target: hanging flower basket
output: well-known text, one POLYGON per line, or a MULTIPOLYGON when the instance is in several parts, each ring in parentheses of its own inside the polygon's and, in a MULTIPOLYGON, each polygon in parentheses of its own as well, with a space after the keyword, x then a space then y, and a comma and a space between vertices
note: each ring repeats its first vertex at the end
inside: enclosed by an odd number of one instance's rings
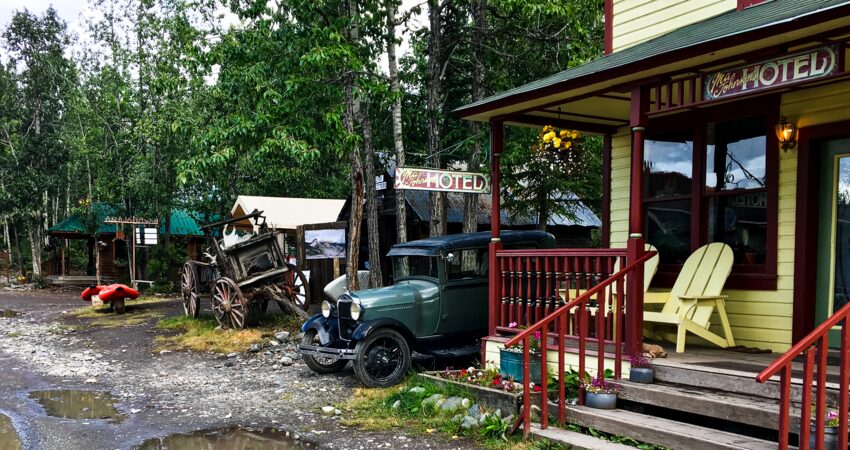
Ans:
POLYGON ((539 162, 546 163, 556 166, 567 175, 572 171, 580 170, 583 163, 580 141, 581 135, 578 131, 565 129, 560 129, 550 125, 546 125, 540 132, 538 138, 538 142, 531 147, 539 162))

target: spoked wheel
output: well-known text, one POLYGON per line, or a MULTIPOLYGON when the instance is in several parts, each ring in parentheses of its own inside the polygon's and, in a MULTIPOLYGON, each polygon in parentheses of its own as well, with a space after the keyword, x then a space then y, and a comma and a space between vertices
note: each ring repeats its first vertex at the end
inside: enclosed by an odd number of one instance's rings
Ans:
POLYGON ((354 369, 356 377, 367 387, 388 387, 398 383, 406 375, 410 368, 411 360, 410 350, 403 336, 393 329, 384 328, 375 331, 362 341, 358 342, 355 348, 356 358, 354 362, 354 369))
POLYGON ((191 262, 186 262, 183 267, 181 273, 181 293, 185 315, 190 317, 197 318, 200 310, 200 297, 198 293, 198 283, 196 277, 195 265, 191 262))
POLYGON ((223 277, 215 281, 212 294, 212 304, 214 315, 220 326, 224 328, 242 329, 246 326, 249 313, 249 305, 247 300, 236 283, 229 278, 223 277))
POLYGON ((284 281, 281 287, 285 296, 287 297, 291 303, 301 309, 306 311, 310 304, 310 294, 307 279, 303 272, 296 266, 292 264, 287 264, 289 270, 283 274, 284 281))
MULTIPOLYGON (((326 374, 335 373, 343 369, 347 365, 347 360, 317 357, 308 355, 304 355, 303 360, 310 369, 319 374, 326 374)), ((301 341, 301 345, 317 346, 321 345, 316 329, 309 329, 303 334, 301 341)))

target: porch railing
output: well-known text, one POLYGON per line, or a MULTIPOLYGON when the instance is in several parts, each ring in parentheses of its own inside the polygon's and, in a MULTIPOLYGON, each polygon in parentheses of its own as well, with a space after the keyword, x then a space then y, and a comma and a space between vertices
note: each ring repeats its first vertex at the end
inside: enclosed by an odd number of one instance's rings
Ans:
MULTIPOLYGON (((541 428, 548 428, 548 381, 547 350, 557 350, 558 358, 558 422, 563 425, 566 418, 566 405, 564 381, 564 371, 566 343, 569 338, 577 339, 578 373, 584 375, 589 341, 596 344, 597 369, 601 374, 605 368, 606 349, 611 348, 613 352, 615 378, 620 379, 622 358, 625 317, 623 312, 629 308, 628 292, 632 292, 635 286, 627 290, 627 276, 630 284, 643 280, 642 273, 643 264, 656 253, 648 252, 615 273, 610 274, 613 267, 613 258, 623 258, 616 250, 595 251, 599 259, 590 256, 584 257, 576 252, 577 259, 586 263, 599 261, 600 265, 583 267, 607 267, 609 276, 592 285, 588 282, 587 289, 526 328, 505 343, 506 348, 522 343, 523 355, 523 406, 521 418, 525 435, 530 432, 531 395, 530 376, 530 347, 532 337, 538 333, 541 350, 541 428), (603 306, 596 306, 595 338, 591 338, 588 331, 591 318, 589 303, 595 299, 602 299, 606 303, 610 302, 614 320, 611 333, 606 332, 608 321, 602 319, 603 306), (608 261, 611 265, 603 266, 602 261, 608 261)), ((523 257, 525 252, 506 252, 510 257, 523 257)), ((579 403, 583 404, 584 389, 581 385, 579 392, 579 403)), ((527 307, 522 317, 529 316, 527 307)), ((581 250, 584 255, 588 254, 588 250, 581 250)))
MULTIPOLYGON (((533 325, 554 311, 613 274, 616 268, 623 267, 626 260, 626 249, 545 249, 543 250, 504 250, 497 253, 498 266, 501 274, 501 286, 495 287, 500 292, 501 303, 495 312, 498 316, 496 321, 497 331, 504 333, 512 333, 517 330, 508 330, 510 324, 521 327, 533 325)), ((613 307, 613 296, 609 296, 598 301, 605 307, 603 316, 610 331, 615 320, 613 307)))
POLYGON ((802 356, 803 363, 799 440, 798 449, 805 450, 810 448, 810 433, 814 431, 816 450, 824 449, 825 426, 828 408, 827 401, 827 370, 830 329, 841 324, 840 347, 840 376, 838 402, 837 408, 832 410, 838 414, 838 444, 835 448, 847 449, 848 440, 848 387, 850 380, 850 309, 848 303, 759 374, 755 379, 763 384, 776 374, 780 374, 779 449, 786 450, 789 446, 791 395, 792 365, 798 357, 802 356), (815 429, 811 431, 812 407, 814 407, 815 429), (817 390, 813 403, 813 389, 816 384, 817 390))

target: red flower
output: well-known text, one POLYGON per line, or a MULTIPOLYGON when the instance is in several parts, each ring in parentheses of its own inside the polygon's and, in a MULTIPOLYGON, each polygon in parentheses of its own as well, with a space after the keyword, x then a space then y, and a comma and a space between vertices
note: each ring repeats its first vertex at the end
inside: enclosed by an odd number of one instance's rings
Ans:
POLYGON ((533 392, 541 392, 542 390, 542 386, 540 385, 535 385, 533 388, 533 392))

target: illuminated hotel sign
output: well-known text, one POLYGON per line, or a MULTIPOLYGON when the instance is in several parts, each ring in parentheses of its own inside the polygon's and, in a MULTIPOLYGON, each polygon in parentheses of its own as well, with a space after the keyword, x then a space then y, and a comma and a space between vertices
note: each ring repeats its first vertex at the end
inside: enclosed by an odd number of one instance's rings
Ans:
POLYGON ((744 93, 821 78, 833 74, 838 70, 836 46, 824 46, 805 51, 765 61, 709 74, 705 77, 703 93, 704 100, 711 100, 728 97, 744 93))
POLYGON ((396 167, 394 189, 438 191, 472 193, 488 193, 490 186, 489 177, 481 173, 461 172, 431 169, 396 167))

